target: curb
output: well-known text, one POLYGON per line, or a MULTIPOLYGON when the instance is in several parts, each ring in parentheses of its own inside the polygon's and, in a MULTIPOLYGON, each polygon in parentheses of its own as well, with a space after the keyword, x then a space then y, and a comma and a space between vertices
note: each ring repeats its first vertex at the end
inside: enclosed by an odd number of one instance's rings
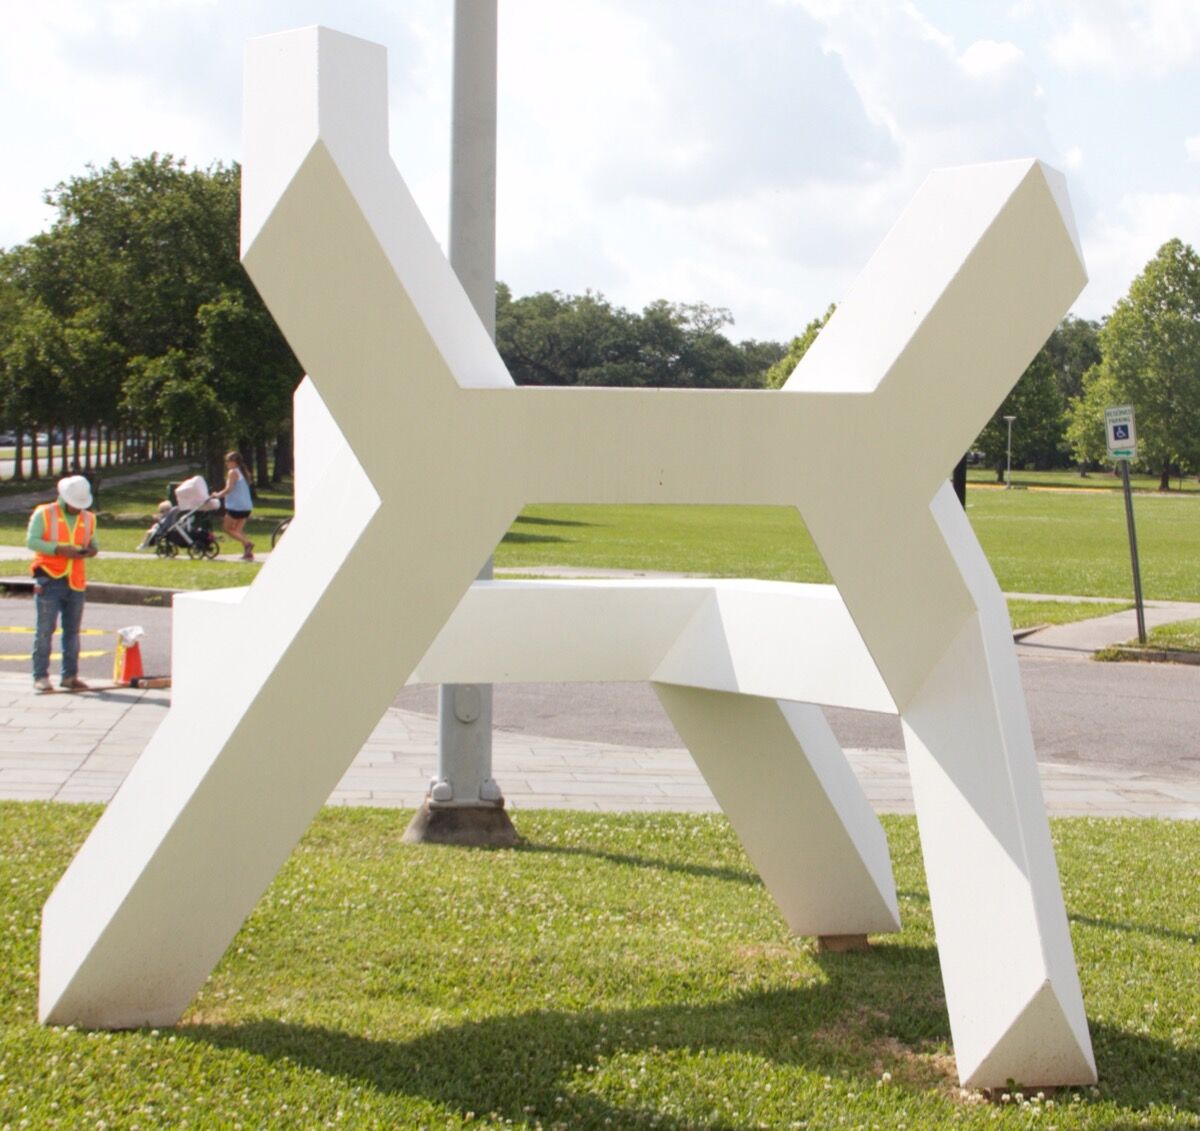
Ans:
MULTIPOLYGON (((183 591, 173 589, 105 583, 90 583, 86 590, 88 600, 96 603, 141 606, 170 607, 175 594, 183 591)), ((9 596, 32 596, 33 578, 19 577, 0 577, 0 593, 9 596)))
POLYGON ((1194 652, 1164 649, 1157 649, 1120 645, 1113 645, 1101 650, 1119 662, 1126 661, 1157 663, 1175 663, 1195 666, 1200 664, 1200 653, 1194 652))

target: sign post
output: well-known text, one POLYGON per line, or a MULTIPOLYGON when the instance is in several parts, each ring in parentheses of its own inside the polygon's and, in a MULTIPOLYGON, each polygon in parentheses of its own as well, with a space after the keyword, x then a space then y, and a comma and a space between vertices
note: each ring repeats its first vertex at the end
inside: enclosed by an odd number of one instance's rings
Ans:
POLYGON ((1139 643, 1144 645, 1147 641, 1141 580, 1129 474, 1129 463, 1136 455, 1136 432, 1133 406, 1108 407, 1105 411, 1106 438, 1109 455, 1119 462, 1122 477, 1128 535, 1130 547, 1139 643))

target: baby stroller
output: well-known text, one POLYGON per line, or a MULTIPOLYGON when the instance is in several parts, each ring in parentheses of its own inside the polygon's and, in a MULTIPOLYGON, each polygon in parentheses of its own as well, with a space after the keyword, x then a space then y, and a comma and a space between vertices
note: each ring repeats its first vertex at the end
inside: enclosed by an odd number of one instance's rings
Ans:
POLYGON ((219 509, 219 501, 210 499, 207 485, 202 476, 195 476, 180 483, 172 492, 174 505, 165 511, 148 533, 140 548, 153 548, 159 557, 174 558, 183 548, 193 560, 216 558, 219 552, 219 542, 213 534, 210 519, 202 512, 219 509))

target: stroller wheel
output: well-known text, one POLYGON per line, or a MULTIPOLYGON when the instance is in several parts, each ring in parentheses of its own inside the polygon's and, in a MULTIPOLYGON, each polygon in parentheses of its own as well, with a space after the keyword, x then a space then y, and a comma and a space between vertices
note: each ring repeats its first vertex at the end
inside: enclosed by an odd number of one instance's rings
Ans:
POLYGON ((203 556, 210 560, 216 560, 220 551, 220 545, 214 537, 210 542, 206 548, 203 556))
POLYGON ((200 560, 204 558, 206 553, 206 549, 198 543, 194 542, 187 547, 188 556, 193 560, 200 560))
POLYGON ((176 556, 177 550, 174 544, 164 538, 159 540, 156 547, 156 552, 159 557, 166 558, 172 558, 176 556))

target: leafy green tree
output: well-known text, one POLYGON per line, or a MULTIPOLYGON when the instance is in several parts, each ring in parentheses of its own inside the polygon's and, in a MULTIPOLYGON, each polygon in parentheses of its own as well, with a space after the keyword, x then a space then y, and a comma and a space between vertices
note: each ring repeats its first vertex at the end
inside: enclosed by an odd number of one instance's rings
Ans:
POLYGON ((783 353, 778 343, 749 341, 734 344, 723 332, 732 319, 728 311, 702 303, 676 304, 661 300, 648 304, 639 315, 615 306, 601 295, 590 292, 576 296, 547 291, 516 299, 502 282, 497 287, 496 344, 517 384, 659 387, 759 387, 763 370, 783 353))
POLYGON ((1082 394, 1084 373, 1100 361, 1099 335, 1100 323, 1067 315, 1053 332, 1041 351, 1047 358, 1053 370, 1058 390, 1065 402, 1082 394))
POLYGON ((1123 404, 1114 376, 1097 365, 1085 372, 1082 393, 1068 403, 1066 439, 1074 456, 1083 472, 1091 465, 1101 463, 1107 459, 1107 448, 1104 411, 1106 407, 1123 404))
POLYGON ((1136 413, 1139 464, 1160 475, 1160 490, 1168 490, 1172 468, 1193 469, 1200 467, 1200 255, 1177 238, 1164 244, 1133 283, 1098 334, 1102 360, 1085 375, 1083 395, 1073 404, 1072 434, 1079 459, 1097 450, 1083 435, 1098 428, 1102 440, 1102 411, 1106 404, 1132 404, 1136 413))
POLYGON ((1038 354, 977 438, 974 447, 983 453, 984 462, 995 469, 998 483, 1004 481, 1008 457, 1008 422, 1003 418, 1009 414, 1015 417, 1012 430, 1012 461, 1015 468, 1031 464, 1042 470, 1057 463, 1065 426, 1063 401, 1057 387, 1049 356, 1044 351, 1038 354))
POLYGON ((764 384, 769 388, 781 388, 791 375, 822 329, 832 316, 836 309, 836 304, 830 304, 823 315, 810 321, 801 334, 793 338, 784 356, 769 367, 765 375, 764 384))
MULTIPOLYGON (((290 428, 290 396, 301 371, 243 270, 238 259, 240 170, 217 165, 207 170, 189 169, 175 157, 154 155, 122 165, 115 161, 58 185, 46 198, 59 212, 52 227, 19 250, 16 282, 25 295, 56 319, 67 348, 58 370, 58 410, 82 424, 129 422, 167 439, 196 445, 220 470, 219 451, 233 441, 264 454, 271 438, 290 428)), ((265 455, 258 461, 259 477, 265 475, 265 455)))
POLYGON ((38 429, 52 423, 62 426, 63 376, 69 365, 68 345, 61 323, 45 306, 35 301, 27 301, 22 304, 16 317, 9 327, 9 335, 3 349, 4 398, 7 417, 16 425, 19 435, 26 431, 32 436, 31 469, 35 477, 39 474, 38 429))
POLYGON ((505 283, 497 286, 496 345, 517 385, 543 385, 634 384, 639 373, 637 352, 632 325, 634 316, 611 305, 603 296, 590 292, 573 297, 556 292, 541 292, 514 300, 505 283))
MULTIPOLYGON (((226 433, 234 437, 248 459, 253 458, 260 483, 268 480, 268 446, 290 420, 292 391, 303 375, 291 348, 244 275, 236 285, 223 287, 214 299, 199 308, 196 315, 201 333, 196 363, 199 379, 218 396, 227 414, 226 433)), ((223 468, 221 451, 209 452, 209 474, 219 478, 223 468)))

